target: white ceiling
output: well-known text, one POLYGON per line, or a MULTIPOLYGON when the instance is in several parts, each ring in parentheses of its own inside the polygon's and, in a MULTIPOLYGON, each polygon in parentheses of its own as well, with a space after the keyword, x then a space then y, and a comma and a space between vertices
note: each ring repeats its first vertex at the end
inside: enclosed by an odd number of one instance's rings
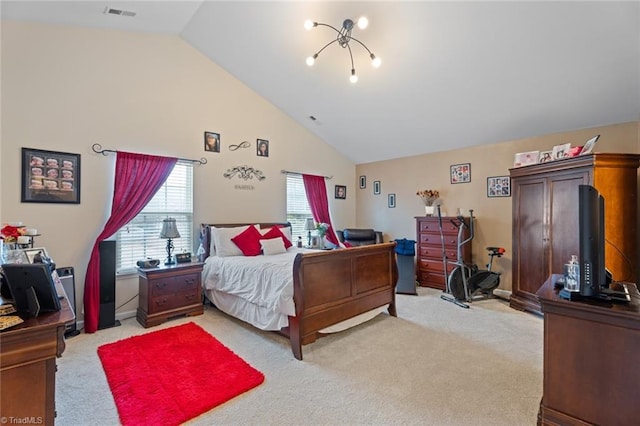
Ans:
POLYGON ((35 21, 84 26, 177 34, 305 127, 358 164, 425 153, 510 140, 640 119, 640 2, 446 2, 234 1, 136 1, 116 2, 94 1, 1 1, 2 19, 35 21), (363 14, 369 19, 369 28, 352 33, 384 61, 379 69, 372 69, 365 51, 351 42, 359 82, 349 83, 350 63, 347 51, 334 44, 321 53, 313 67, 306 67, 305 58, 336 37, 330 29, 319 27, 307 32, 302 26, 306 18, 340 27, 344 18, 356 19, 363 14), (137 12, 135 17, 104 15, 105 6, 137 12))

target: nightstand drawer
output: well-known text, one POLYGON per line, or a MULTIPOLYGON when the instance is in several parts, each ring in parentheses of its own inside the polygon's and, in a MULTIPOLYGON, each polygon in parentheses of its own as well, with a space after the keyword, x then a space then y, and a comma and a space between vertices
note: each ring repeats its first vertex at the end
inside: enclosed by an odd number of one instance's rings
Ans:
POLYGON ((157 279, 150 282, 150 287, 151 297, 170 294, 188 290, 192 290, 199 286, 199 274, 184 274, 186 275, 181 275, 157 279))
POLYGON ((200 291, 195 290, 183 292, 174 294, 170 294, 153 297, 150 302, 149 307, 149 314, 152 314, 185 306, 191 305, 195 303, 199 303, 201 300, 200 291))

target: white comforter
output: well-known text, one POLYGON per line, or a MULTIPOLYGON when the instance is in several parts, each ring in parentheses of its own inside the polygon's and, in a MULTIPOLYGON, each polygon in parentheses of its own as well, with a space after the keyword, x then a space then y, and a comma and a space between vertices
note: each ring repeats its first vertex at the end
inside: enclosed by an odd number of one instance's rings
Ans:
POLYGON ((290 248, 286 253, 268 256, 263 255, 251 257, 240 256, 222 257, 212 256, 206 259, 202 277, 203 287, 207 290, 214 290, 239 297, 253 304, 269 310, 275 313, 291 316, 295 316, 295 307, 293 299, 293 263, 296 255, 305 249, 290 248))

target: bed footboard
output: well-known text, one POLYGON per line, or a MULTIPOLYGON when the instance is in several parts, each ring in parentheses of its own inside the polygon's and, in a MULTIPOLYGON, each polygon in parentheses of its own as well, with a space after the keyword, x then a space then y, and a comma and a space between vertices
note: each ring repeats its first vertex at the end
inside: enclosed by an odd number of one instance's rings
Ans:
POLYGON ((396 243, 383 243, 344 249, 297 254, 294 264, 294 298, 296 309, 296 317, 289 316, 289 336, 294 357, 302 361, 302 345, 315 341, 322 329, 371 310, 388 304, 389 315, 396 316, 395 295, 395 287, 398 277, 398 272, 394 248, 396 243))

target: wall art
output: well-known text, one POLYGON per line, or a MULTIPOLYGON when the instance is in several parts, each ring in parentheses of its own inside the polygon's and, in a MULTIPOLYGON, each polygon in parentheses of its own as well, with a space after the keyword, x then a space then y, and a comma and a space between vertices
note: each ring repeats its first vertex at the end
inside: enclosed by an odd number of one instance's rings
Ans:
POLYGON ((241 143, 237 144, 233 144, 229 145, 229 150, 231 151, 235 151, 239 149, 240 148, 249 148, 251 147, 251 143, 247 141, 242 141, 241 143))
POLYGON ((571 147, 571 143, 564 143, 566 144, 562 144, 554 146, 552 152, 552 156, 554 160, 562 159, 564 158, 568 158, 569 156, 569 151, 571 147))
POLYGON ((462 164, 450 165, 450 180, 451 184, 466 183, 471 182, 471 172, 470 163, 464 163, 462 164))
POLYGON ((511 197, 510 176, 495 176, 493 177, 487 177, 487 197, 511 197))
POLYGON ((553 153, 550 149, 549 151, 541 151, 539 154, 538 164, 539 163, 544 163, 549 162, 553 160, 553 153))
POLYGON ((63 203, 80 204, 80 154, 67 153, 27 148, 22 148, 21 202, 53 203, 63 203))
POLYGON ((257 156, 264 157, 269 157, 269 141, 267 140, 261 139, 257 139, 257 156))
POLYGON ((213 152, 220 153, 220 134, 212 132, 208 132, 204 131, 204 150, 209 152, 213 152))
POLYGON ((396 206, 396 195, 395 193, 392 193, 388 194, 388 207, 391 208, 395 208, 396 206))
POLYGON ((365 189, 366 187, 366 176, 363 175, 359 177, 359 188, 361 189, 365 189))
POLYGON ((381 185, 380 181, 374 181, 373 184, 373 194, 376 195, 380 195, 381 191, 381 185))
POLYGON ((223 175, 226 179, 232 179, 233 177, 237 177, 245 181, 254 179, 254 178, 260 181, 264 180, 266 178, 262 171, 258 170, 246 165, 241 166, 237 166, 227 170, 223 175))
POLYGON ((346 186, 339 185, 335 185, 335 198, 338 199, 346 199, 346 190, 347 190, 346 186))

